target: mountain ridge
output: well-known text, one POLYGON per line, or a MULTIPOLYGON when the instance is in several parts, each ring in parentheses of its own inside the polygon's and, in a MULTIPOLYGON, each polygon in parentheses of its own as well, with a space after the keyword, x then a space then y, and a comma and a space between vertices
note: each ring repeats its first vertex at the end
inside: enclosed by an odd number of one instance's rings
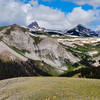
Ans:
POLYGON ((98 38, 98 34, 94 31, 92 31, 92 30, 87 28, 80 24, 75 27, 69 30, 67 30, 65 34, 75 35, 79 36, 88 37, 97 36, 98 38))
MULTIPOLYGON (((19 66, 22 68, 20 71, 23 73, 23 69, 25 73, 27 72, 29 73, 24 75, 32 75, 34 76, 34 73, 31 73, 31 71, 36 72, 35 74, 38 75, 44 75, 44 73, 52 76, 54 75, 58 76, 68 71, 71 71, 79 67, 87 66, 91 67, 95 66, 98 67, 99 65, 100 50, 99 47, 100 38, 96 37, 81 37, 77 36, 77 37, 70 35, 54 35, 46 34, 43 32, 40 33, 42 34, 34 34, 28 29, 24 27, 14 24, 9 26, 3 27, 0 28, 0 38, 2 46, 0 45, 1 52, 0 53, 0 60, 4 62, 0 62, 2 66, 6 66, 4 74, 0 73, 1 76, 8 73, 13 77, 15 76, 13 72, 11 71, 16 71, 18 67, 19 66), (14 67, 10 67, 10 66, 14 66, 17 64, 18 66, 14 67), (10 69, 13 68, 12 70, 10 69), (38 67, 38 72, 37 70, 38 67), (85 60, 85 64, 84 62, 85 60)), ((23 74, 20 74, 19 76, 23 75, 23 74)), ((77 28, 78 27, 74 28, 77 29, 77 28)), ((0 68, 4 68, 2 67, 0 67, 0 68)), ((18 76, 18 72, 17 75, 18 76)))
POLYGON ((69 35, 73 35, 85 37, 92 37, 92 36, 96 37, 94 36, 98 37, 99 36, 98 33, 99 32, 93 31, 92 30, 87 28, 83 25, 82 24, 78 24, 78 25, 71 29, 65 29, 64 31, 60 30, 48 29, 44 28, 40 28, 37 22, 35 21, 33 22, 32 23, 28 25, 28 28, 32 31, 39 31, 46 32, 50 34, 64 35, 67 35, 65 34, 69 35), (31 26, 31 27, 30 28, 30 26, 31 26))

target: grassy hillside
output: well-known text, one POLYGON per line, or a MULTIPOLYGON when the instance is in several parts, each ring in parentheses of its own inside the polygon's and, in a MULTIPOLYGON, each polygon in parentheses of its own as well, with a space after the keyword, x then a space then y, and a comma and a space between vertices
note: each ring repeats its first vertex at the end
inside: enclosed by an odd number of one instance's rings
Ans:
POLYGON ((100 84, 100 80, 84 79, 71 78, 53 77, 30 77, 26 78, 19 78, 6 80, 0 81, 0 100, 32 100, 100 100, 100 88, 99 90, 100 84))

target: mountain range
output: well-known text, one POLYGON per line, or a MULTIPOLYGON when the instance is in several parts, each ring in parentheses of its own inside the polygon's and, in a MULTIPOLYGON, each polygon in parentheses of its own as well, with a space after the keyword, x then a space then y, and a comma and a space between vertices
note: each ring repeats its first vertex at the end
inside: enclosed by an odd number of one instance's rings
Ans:
MULTIPOLYGON (((15 24, 7 26, 0 27, 0 79, 25 76, 37 76, 35 75, 42 76, 58 76, 71 71, 79 70, 79 72, 78 76, 82 77, 81 73, 80 72, 80 68, 86 67, 89 66, 88 68, 97 68, 100 64, 99 65, 100 55, 100 38, 96 37, 95 32, 88 29, 81 25, 79 25, 76 27, 64 33, 63 33, 59 30, 49 30, 47 33, 46 30, 48 29, 42 28, 36 22, 31 24, 27 27, 23 27, 15 24), (93 37, 88 37, 91 35, 93 37), (74 32, 72 35, 70 34, 74 32), (90 31, 90 35, 88 35, 89 33, 90 31)), ((89 73, 91 72, 89 72, 87 77, 92 77, 89 73)))
POLYGON ((87 28, 80 24, 73 28, 68 30, 68 29, 63 30, 65 31, 60 30, 56 30, 52 29, 41 28, 36 21, 34 22, 32 22, 29 26, 28 24, 28 28, 32 31, 37 31, 42 32, 40 31, 45 32, 49 32, 47 33, 52 34, 65 35, 73 35, 85 37, 94 37, 92 36, 96 37, 100 36, 100 34, 99 36, 100 31, 92 31, 92 30, 87 28))

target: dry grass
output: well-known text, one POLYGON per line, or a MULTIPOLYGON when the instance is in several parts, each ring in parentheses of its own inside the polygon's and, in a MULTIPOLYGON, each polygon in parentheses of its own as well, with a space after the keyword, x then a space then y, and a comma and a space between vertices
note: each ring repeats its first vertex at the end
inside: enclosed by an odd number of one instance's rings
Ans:
POLYGON ((33 100, 100 100, 100 80, 90 79, 84 79, 72 78, 54 77, 29 77, 25 78, 19 78, 11 79, 0 81, 0 100, 33 100))

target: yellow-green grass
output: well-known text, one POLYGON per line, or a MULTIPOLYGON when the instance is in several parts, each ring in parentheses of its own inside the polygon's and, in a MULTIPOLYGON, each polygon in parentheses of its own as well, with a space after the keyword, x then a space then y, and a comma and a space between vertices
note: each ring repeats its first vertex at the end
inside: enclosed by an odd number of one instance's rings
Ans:
POLYGON ((23 78, 17 78, 11 79, 0 81, 0 100, 100 100, 100 80, 92 79, 83 79, 75 78, 57 77, 25 77, 23 78))

